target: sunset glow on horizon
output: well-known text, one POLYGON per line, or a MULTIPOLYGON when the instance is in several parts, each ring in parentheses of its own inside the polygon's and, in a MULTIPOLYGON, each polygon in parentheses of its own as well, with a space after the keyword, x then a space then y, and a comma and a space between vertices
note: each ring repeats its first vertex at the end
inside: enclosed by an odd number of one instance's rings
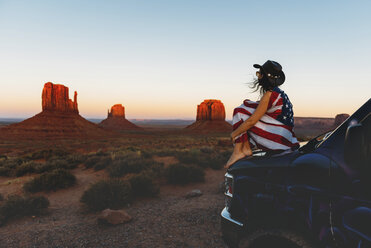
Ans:
POLYGON ((280 88, 286 92, 294 106, 294 114, 298 117, 333 117, 341 112, 351 114, 370 98, 371 86, 371 76, 369 72, 371 52, 371 18, 368 12, 371 6, 368 1, 331 1, 321 2, 266 1, 264 7, 261 3, 244 1, 229 2, 223 1, 189 1, 185 2, 163 1, 148 2, 118 1, 103 2, 99 1, 80 2, 70 1, 57 2, 43 1, 0 1, 0 118, 27 118, 41 112, 41 93, 45 82, 67 85, 71 99, 75 90, 78 94, 77 99, 80 114, 86 118, 105 118, 110 107, 115 104, 124 105, 127 119, 196 119, 196 106, 206 99, 219 99, 224 103, 227 121, 231 119, 233 109, 241 104, 244 99, 258 100, 259 96, 248 87, 255 74, 254 63, 263 64, 268 58, 281 64, 286 75, 286 82, 280 88))

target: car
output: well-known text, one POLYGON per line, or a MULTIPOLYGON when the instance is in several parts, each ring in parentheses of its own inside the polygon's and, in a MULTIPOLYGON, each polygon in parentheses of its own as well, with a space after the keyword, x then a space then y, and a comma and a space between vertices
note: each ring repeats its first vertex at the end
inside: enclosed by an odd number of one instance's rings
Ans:
POLYGON ((225 207, 221 213, 221 228, 224 241, 231 247, 356 247, 363 248, 371 246, 371 98, 334 130, 318 136, 296 150, 278 153, 257 151, 251 156, 235 162, 227 171, 225 175, 225 207))

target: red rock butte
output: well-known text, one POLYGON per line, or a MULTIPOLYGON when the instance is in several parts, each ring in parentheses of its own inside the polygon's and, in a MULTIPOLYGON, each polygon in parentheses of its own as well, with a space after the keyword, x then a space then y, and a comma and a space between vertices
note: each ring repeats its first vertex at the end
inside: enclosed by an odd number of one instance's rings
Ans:
POLYGON ((120 131, 121 130, 128 130, 137 129, 141 128, 132 123, 125 118, 125 110, 124 106, 121 105, 123 104, 116 104, 111 107, 111 111, 108 110, 107 118, 101 122, 100 121, 99 126, 103 127, 104 129, 120 131))
POLYGON ((350 115, 348 114, 343 113, 341 114, 337 114, 335 117, 334 123, 333 127, 337 127, 338 126, 346 120, 350 115))
POLYGON ((88 121, 79 115, 77 100, 77 92, 74 93, 74 100, 69 99, 69 88, 60 84, 54 84, 50 82, 44 84, 44 86, 42 93, 42 112, 24 121, 0 128, 0 138, 40 139, 51 138, 49 139, 62 138, 95 137, 109 135, 109 133, 98 126, 98 125, 88 121))
POLYGON ((211 100, 204 100, 201 104, 197 106, 197 114, 196 121, 201 120, 220 120, 224 121, 225 119, 225 111, 224 104, 219 100, 209 99, 211 100))
POLYGON ((79 113, 77 103, 77 91, 74 92, 74 102, 69 97, 69 90, 66 86, 59 84, 54 84, 48 81, 44 86, 42 93, 42 110, 45 111, 60 112, 64 112, 79 113))
POLYGON ((203 102, 197 106, 196 122, 186 127, 186 129, 204 132, 227 132, 232 131, 232 125, 225 121, 225 109, 224 104, 219 100, 213 99, 203 100, 203 102))
POLYGON ((121 117, 125 118, 125 110, 124 106, 121 105, 123 104, 116 104, 111 107, 111 111, 108 111, 108 116, 106 117, 121 117))

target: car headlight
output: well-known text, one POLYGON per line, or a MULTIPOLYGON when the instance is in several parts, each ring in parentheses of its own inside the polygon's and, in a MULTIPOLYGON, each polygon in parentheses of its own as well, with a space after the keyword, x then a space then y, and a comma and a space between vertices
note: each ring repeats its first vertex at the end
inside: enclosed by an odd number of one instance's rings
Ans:
POLYGON ((225 193, 224 191, 225 197, 225 207, 229 210, 231 203, 233 195, 233 175, 226 173, 225 176, 225 193))

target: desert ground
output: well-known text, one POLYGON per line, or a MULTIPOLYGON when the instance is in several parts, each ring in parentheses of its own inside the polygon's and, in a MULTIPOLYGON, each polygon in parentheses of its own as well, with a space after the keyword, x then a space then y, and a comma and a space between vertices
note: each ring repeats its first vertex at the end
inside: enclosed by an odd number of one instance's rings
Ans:
MULTIPOLYGON (((85 156, 73 168, 67 169, 76 177, 76 183, 72 186, 55 190, 45 190, 30 194, 47 197, 50 204, 47 209, 37 214, 25 216, 14 216, 0 226, 1 247, 226 247, 221 237, 220 228, 220 212, 224 206, 223 183, 225 171, 222 167, 231 151, 232 146, 229 142, 227 133, 208 134, 187 132, 179 128, 151 128, 147 126, 144 130, 120 132, 114 137, 95 139, 28 140, 9 140, 0 142, 0 154, 7 157, 7 161, 19 158, 24 159, 24 163, 32 161, 40 165, 46 164, 50 161, 78 155, 85 156), (137 197, 122 207, 132 218, 130 222, 117 225, 106 225, 97 222, 100 211, 90 211, 80 200, 81 196, 93 184, 103 179, 110 180, 109 163, 103 169, 86 166, 90 157, 104 157, 128 153, 141 153, 165 169, 173 164, 196 165, 205 172, 203 181, 179 184, 169 183, 163 175, 158 174, 153 178, 160 191, 156 195, 137 197), (208 165, 206 160, 201 161, 199 157, 211 158, 212 154, 225 154, 209 161, 216 165, 208 165), (202 192, 202 196, 186 198, 187 193, 196 189, 202 192)), ((0 176, 0 192, 4 203, 9 195, 30 195, 23 188, 24 183, 41 174, 37 172, 19 172, 0 176)), ((124 180, 134 173, 128 173, 118 178, 124 180)))

